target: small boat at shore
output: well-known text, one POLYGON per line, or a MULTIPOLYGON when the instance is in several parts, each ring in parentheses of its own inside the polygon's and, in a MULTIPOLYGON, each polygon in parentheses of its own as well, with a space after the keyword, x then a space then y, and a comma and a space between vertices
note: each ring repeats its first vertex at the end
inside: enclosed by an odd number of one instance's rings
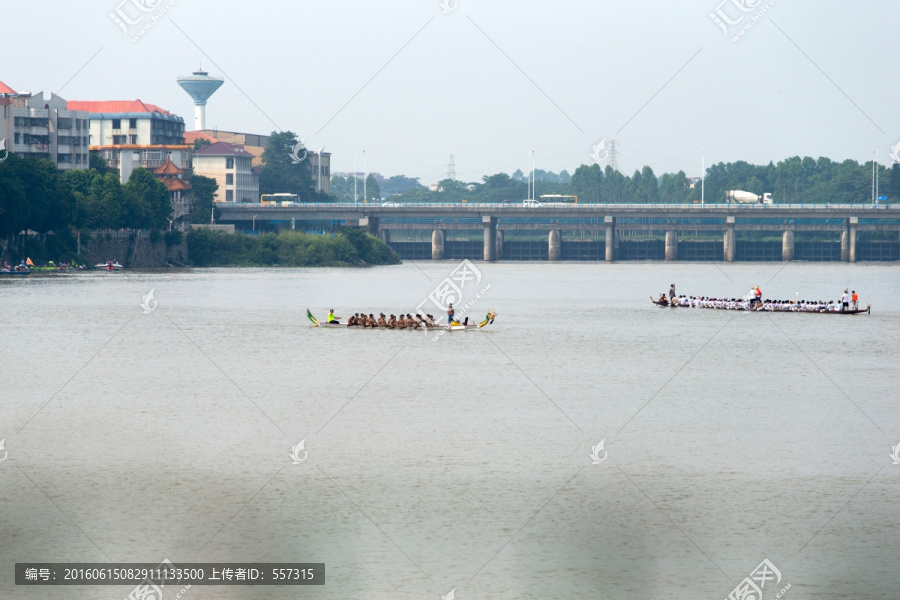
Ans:
POLYGON ((24 270, 19 271, 15 270, 0 270, 0 276, 5 276, 16 277, 14 276, 22 277, 26 277, 32 274, 32 269, 24 270))
POLYGON ((828 305, 797 302, 783 303, 776 303, 766 302, 752 303, 746 300, 730 299, 689 299, 686 305, 677 303, 671 304, 666 300, 658 300, 650 296, 651 302, 661 308, 692 308, 716 310, 732 310, 750 312, 765 312, 788 313, 817 314, 852 315, 871 313, 871 302, 863 309, 859 308, 847 310, 829 309, 828 305))
POLYGON ((122 265, 116 262, 110 263, 99 263, 93 266, 96 268, 107 270, 120 270, 124 268, 122 265))
MULTIPOLYGON (((484 319, 479 323, 455 322, 447 325, 435 324, 426 326, 425 330, 442 331, 452 331, 475 330, 481 329, 488 325, 493 323, 496 313, 489 309, 484 319)), ((350 326, 345 323, 336 324, 334 323, 320 322, 314 317, 309 309, 307 309, 307 316, 314 326, 312 327, 333 328, 374 329, 388 330, 386 329, 401 330, 419 331, 423 330, 421 326, 411 327, 394 327, 376 326, 374 327, 350 326)))

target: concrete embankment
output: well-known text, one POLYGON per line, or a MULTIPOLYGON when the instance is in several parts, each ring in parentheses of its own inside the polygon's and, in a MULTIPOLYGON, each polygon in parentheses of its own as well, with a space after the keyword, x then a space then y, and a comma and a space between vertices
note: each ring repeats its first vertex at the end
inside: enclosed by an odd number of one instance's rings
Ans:
POLYGON ((91 265, 112 260, 116 260, 125 267, 136 268, 165 267, 174 264, 185 264, 188 259, 188 249, 184 235, 178 243, 172 243, 172 236, 167 239, 165 234, 152 235, 146 231, 128 232, 101 232, 89 235, 81 234, 79 245, 79 254, 91 265))

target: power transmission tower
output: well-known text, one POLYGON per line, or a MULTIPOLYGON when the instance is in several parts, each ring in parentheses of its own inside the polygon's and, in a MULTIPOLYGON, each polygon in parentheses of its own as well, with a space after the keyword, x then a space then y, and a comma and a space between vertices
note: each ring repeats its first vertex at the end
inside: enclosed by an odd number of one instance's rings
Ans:
POLYGON ((618 160, 619 154, 617 148, 617 140, 610 140, 608 143, 608 163, 610 167, 614 170, 619 171, 618 160))
POLYGON ((448 169, 447 178, 453 180, 456 176, 454 156, 451 153, 450 157, 450 161, 448 165, 448 169))

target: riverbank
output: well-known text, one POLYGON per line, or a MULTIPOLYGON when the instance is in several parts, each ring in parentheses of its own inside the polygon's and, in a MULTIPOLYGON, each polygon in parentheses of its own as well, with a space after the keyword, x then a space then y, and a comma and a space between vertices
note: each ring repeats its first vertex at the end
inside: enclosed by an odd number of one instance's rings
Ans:
POLYGON ((187 234, 187 241, 191 266, 202 267, 251 266, 279 266, 292 267, 315 266, 361 266, 398 264, 401 260, 383 241, 354 228, 348 228, 329 236, 291 231, 285 231, 278 234, 268 233, 253 236, 200 229, 194 229, 187 234))

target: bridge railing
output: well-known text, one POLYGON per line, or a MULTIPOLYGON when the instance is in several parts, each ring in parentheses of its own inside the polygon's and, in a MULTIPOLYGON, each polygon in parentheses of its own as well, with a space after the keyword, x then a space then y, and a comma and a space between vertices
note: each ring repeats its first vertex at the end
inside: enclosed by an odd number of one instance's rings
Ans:
POLYGON ((261 210, 282 210, 287 211, 297 209, 322 210, 335 209, 352 209, 365 211, 413 208, 496 209, 519 209, 523 212, 538 212, 545 208, 557 209, 562 208, 574 211, 592 212, 607 208, 617 210, 666 210, 689 211, 724 210, 728 209, 742 211, 819 210, 847 210, 888 211, 900 209, 900 204, 873 203, 791 203, 769 204, 711 203, 700 204, 674 203, 659 204, 641 203, 584 203, 580 204, 562 203, 544 203, 536 205, 524 206, 520 203, 391 203, 387 206, 377 203, 337 202, 339 203, 300 203, 284 207, 266 206, 256 203, 221 203, 216 207, 242 211, 261 210))

